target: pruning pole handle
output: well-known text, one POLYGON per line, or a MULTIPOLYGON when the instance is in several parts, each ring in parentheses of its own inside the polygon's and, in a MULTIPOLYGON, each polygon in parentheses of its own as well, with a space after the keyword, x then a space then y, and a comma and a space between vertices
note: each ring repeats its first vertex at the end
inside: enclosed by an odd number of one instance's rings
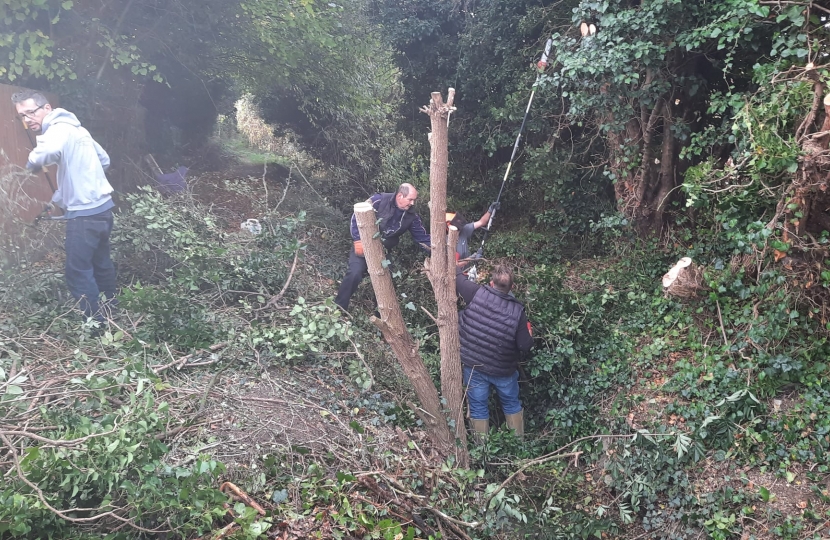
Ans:
MULTIPOLYGON (((538 84, 544 71, 548 65, 548 60, 552 46, 552 38, 549 38, 546 42, 541 58, 537 64, 537 76, 532 88, 531 92, 519 130, 515 140, 511 156, 495 202, 499 202, 504 190, 513 164, 516 158, 530 110, 535 96, 535 92, 538 84)), ((495 208, 490 214, 481 244, 480 250, 483 250, 486 241, 497 211, 495 208)))

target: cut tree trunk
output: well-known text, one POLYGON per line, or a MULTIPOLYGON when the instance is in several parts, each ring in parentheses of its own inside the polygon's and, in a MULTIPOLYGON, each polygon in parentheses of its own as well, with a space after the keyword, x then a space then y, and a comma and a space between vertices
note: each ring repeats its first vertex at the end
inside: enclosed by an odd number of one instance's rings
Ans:
POLYGON ((455 90, 450 87, 446 104, 439 92, 432 92, 430 106, 420 109, 431 118, 430 144, 431 148, 430 164, 431 256, 424 263, 433 288, 438 308, 437 320, 441 359, 441 390, 454 425, 455 435, 461 443, 458 448, 458 465, 466 468, 470 462, 466 449, 467 438, 463 417, 463 404, 464 396, 460 355, 457 301, 455 282, 455 247, 459 233, 455 226, 451 228, 449 241, 445 233, 446 223, 445 218, 446 206, 448 158, 448 117, 454 109, 453 105, 455 90))
POLYGON ((688 257, 681 258, 663 277, 662 281, 665 296, 673 296, 681 298, 694 298, 703 287, 702 280, 702 269, 694 265, 692 259, 688 257))
POLYGON ((827 91, 827 87, 817 74, 815 69, 808 69, 806 75, 813 80, 813 101, 811 109, 796 131, 796 136, 803 153, 799 159, 800 165, 789 192, 789 200, 782 200, 786 205, 782 221, 784 241, 798 243, 808 231, 818 232, 826 229, 827 221, 826 215, 823 211, 830 200, 828 189, 830 182, 830 151, 827 146, 830 141, 830 95, 827 91), (820 117, 822 111, 825 115, 822 121, 820 117))
POLYGON ((421 415, 434 442, 441 448, 446 451, 453 439, 440 404, 439 394, 419 353, 417 344, 413 340, 405 325, 389 271, 383 266, 384 252, 378 232, 374 209, 370 203, 362 202, 353 206, 371 281, 377 301, 380 318, 371 316, 370 320, 380 331, 398 359, 405 374, 412 384, 425 414, 421 415))
POLYGON ((666 105, 663 126, 662 152, 661 156, 659 177, 655 189, 656 195, 652 203, 654 209, 651 221, 654 228, 653 232, 658 234, 662 228, 666 206, 669 201, 669 197, 675 187, 674 166, 675 157, 674 138, 672 130, 673 122, 668 105, 666 105))

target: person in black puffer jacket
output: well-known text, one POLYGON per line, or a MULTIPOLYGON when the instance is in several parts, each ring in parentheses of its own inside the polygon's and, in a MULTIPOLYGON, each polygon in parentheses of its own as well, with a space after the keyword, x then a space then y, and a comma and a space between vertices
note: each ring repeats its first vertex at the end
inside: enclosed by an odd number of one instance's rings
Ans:
MULTIPOLYGON (((408 231, 416 242, 426 250, 430 248, 431 238, 424 228, 420 216, 412 209, 419 193, 411 184, 405 183, 400 185, 396 193, 382 193, 376 194, 366 201, 373 206, 380 221, 379 228, 383 245, 388 249, 397 246, 402 235, 408 231)), ((360 283, 369 274, 356 220, 353 213, 351 220, 351 232, 353 243, 349 258, 347 274, 342 281, 334 302, 343 309, 348 310, 350 300, 360 283)))
POLYGON ((524 431, 523 408, 519 399, 518 366, 520 355, 528 352, 532 346, 532 336, 523 305, 510 294, 513 284, 513 273, 507 266, 499 265, 494 268, 489 286, 480 285, 470 281, 459 271, 456 277, 456 289, 468 305, 459 315, 459 332, 463 378, 470 410, 471 424, 476 434, 486 434, 489 430, 489 414, 488 403, 491 386, 495 388, 499 396, 508 426, 515 430, 517 436, 522 436, 524 431))

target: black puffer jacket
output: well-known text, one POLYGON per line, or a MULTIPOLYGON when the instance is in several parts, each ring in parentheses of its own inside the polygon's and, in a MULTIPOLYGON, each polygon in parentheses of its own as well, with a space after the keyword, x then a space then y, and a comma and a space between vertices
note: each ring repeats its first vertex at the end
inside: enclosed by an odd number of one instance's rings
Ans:
POLYGON ((462 363, 466 366, 495 377, 511 376, 517 369, 520 353, 516 340, 517 330, 524 311, 524 306, 510 294, 503 293, 489 286, 480 286, 468 307, 460 313, 459 325, 462 363))

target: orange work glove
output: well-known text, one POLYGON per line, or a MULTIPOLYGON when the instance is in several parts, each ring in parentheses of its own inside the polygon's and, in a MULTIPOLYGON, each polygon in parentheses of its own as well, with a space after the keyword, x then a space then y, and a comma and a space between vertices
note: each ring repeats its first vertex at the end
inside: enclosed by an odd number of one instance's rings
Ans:
POLYGON ((532 328, 531 324, 528 320, 527 325, 527 327, 529 335, 532 337, 533 337, 532 328))
POLYGON ((364 257, 364 252, 362 243, 359 239, 358 241, 354 241, 354 246, 355 254, 361 257, 364 257))

